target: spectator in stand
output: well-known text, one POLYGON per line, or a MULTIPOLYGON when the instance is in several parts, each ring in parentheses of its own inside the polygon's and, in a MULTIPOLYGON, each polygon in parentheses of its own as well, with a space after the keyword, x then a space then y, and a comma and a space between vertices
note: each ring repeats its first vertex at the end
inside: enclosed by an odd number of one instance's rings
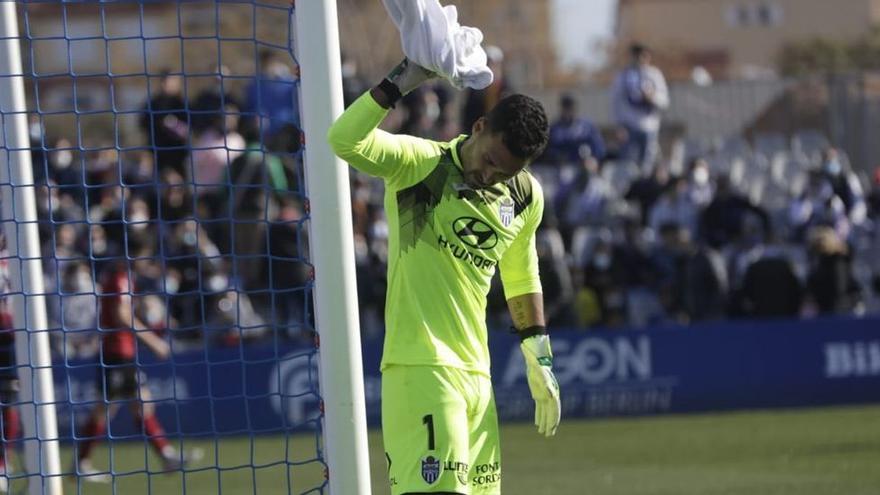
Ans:
POLYGON ((488 67, 492 70, 494 77, 492 84, 482 90, 468 89, 464 90, 464 104, 461 114, 461 129, 465 132, 470 132, 474 123, 480 118, 485 115, 505 96, 511 92, 504 70, 503 62, 504 58, 503 52, 498 46, 490 45, 485 47, 488 60, 488 67))
POLYGON ((237 107, 231 104, 223 108, 224 119, 209 126, 199 128, 193 138, 192 161, 193 170, 190 182, 195 185, 196 193, 198 197, 218 191, 221 186, 226 184, 226 175, 228 164, 237 158, 245 149, 245 141, 238 132, 239 115, 237 107))
POLYGON ((655 271, 657 275, 657 286, 661 301, 668 315, 676 322, 682 324, 723 318, 727 311, 729 283, 724 261, 719 253, 706 246, 695 244, 689 235, 687 230, 673 223, 662 225, 659 234, 659 245, 654 253, 655 271))
POLYGON ((688 195, 693 203, 701 210, 708 206, 713 199, 714 187, 711 180, 709 166, 708 162, 703 157, 698 157, 691 160, 688 166, 688 195))
POLYGON ((153 153, 146 150, 136 150, 126 154, 126 159, 122 170, 123 176, 123 182, 125 186, 131 188, 133 193, 145 198, 150 205, 154 205, 158 194, 157 183, 157 178, 160 176, 153 160, 153 153))
POLYGON ((590 120, 577 116, 577 102, 572 94, 564 94, 560 100, 560 116, 550 127, 548 145, 541 162, 573 164, 591 156, 601 164, 605 157, 605 145, 602 137, 597 127, 590 120))
POLYGON ((803 302, 804 290, 800 281, 797 277, 789 260, 781 256, 761 257, 747 267, 743 281, 735 299, 738 304, 735 314, 749 318, 794 318, 798 316, 803 302))
POLYGON ((183 95, 183 81, 181 76, 166 69, 161 72, 158 84, 158 91, 149 99, 144 108, 140 121, 140 128, 146 137, 148 146, 154 149, 156 163, 160 171, 170 168, 183 175, 184 171, 184 161, 188 153, 187 147, 189 122, 183 95))
POLYGON ((574 323, 574 318, 571 312, 571 307, 574 297, 574 288, 567 262, 565 247, 562 236, 557 227, 558 222, 555 216, 547 209, 544 214, 544 219, 536 234, 536 246, 539 262, 539 271, 546 303, 544 312, 548 325, 567 326, 574 323))
POLYGON ((48 169, 49 178, 60 186, 67 186, 62 189, 62 192, 72 192, 81 188, 82 181, 81 176, 82 172, 81 163, 74 151, 75 147, 67 138, 62 137, 57 140, 54 145, 48 152, 48 169))
POLYGON ((568 183, 560 187, 555 202, 562 225, 564 237, 570 239, 571 232, 579 226, 593 226, 603 224, 607 218, 608 205, 613 198, 614 193, 612 188, 599 172, 599 164, 593 157, 587 157, 580 162, 580 166, 574 178, 568 183))
POLYGON ((71 222, 82 222, 85 218, 85 214, 71 195, 65 192, 50 178, 47 183, 35 186, 35 194, 39 234, 44 245, 49 242, 54 242, 52 237, 55 233, 55 226, 71 222))
POLYGON ((369 83, 360 75, 358 66, 356 60, 345 53, 342 53, 341 58, 342 85, 344 106, 347 108, 352 102, 369 88, 369 83))
POLYGON ((259 72, 254 81, 245 89, 244 113, 260 115, 259 127, 263 136, 268 136, 277 133, 283 126, 291 124, 297 128, 301 128, 299 116, 299 105, 297 83, 299 76, 299 66, 294 64, 293 68, 272 49, 263 49, 260 53, 259 60, 259 72))
POLYGON ((670 173, 667 165, 659 162, 654 167, 651 174, 646 177, 638 179, 631 183, 629 188, 625 195, 625 199, 636 202, 639 208, 641 223, 646 226, 649 221, 649 214, 655 203, 672 184, 670 173))
POLYGON ((614 228, 615 258, 621 262, 625 276, 627 316, 627 322, 630 327, 638 328, 663 320, 664 312, 656 293, 653 288, 656 284, 657 274, 651 256, 651 247, 652 236, 642 227, 640 219, 634 212, 620 219, 620 224, 614 228))
POLYGON ((831 226, 841 238, 848 238, 850 231, 850 224, 845 205, 841 198, 835 194, 833 187, 821 170, 814 170, 809 173, 807 186, 801 196, 792 201, 789 211, 789 219, 793 232, 794 240, 800 242, 806 241, 808 231, 815 226, 831 226))
POLYGON ((435 139, 439 134, 437 126, 437 120, 440 115, 439 99, 432 86, 426 85, 420 87, 401 98, 401 106, 407 113, 398 132, 402 134, 435 139))
POLYGON ((666 318, 679 323, 687 323, 688 319, 685 306, 684 289, 684 282, 687 260, 687 256, 690 240, 686 229, 673 222, 669 222, 658 226, 656 230, 657 241, 651 254, 652 271, 655 275, 654 288, 665 313, 666 318))
POLYGON ((872 179, 872 190, 869 192, 867 200, 868 208, 868 215, 875 224, 876 228, 880 231, 880 165, 874 171, 872 179))
POLYGON ((41 115, 35 112, 28 114, 28 128, 31 159, 33 170, 33 178, 36 184, 45 183, 48 164, 46 150, 49 144, 48 140, 45 135, 41 115))
POLYGON ((684 286, 683 295, 683 306, 689 322, 717 320, 725 317, 728 309, 729 287, 729 282, 727 270, 724 259, 719 252, 704 244, 689 243, 686 253, 685 268, 683 279, 684 286))
POLYGON ((174 223, 163 228, 162 252, 166 259, 165 290, 169 295, 169 309, 172 317, 180 324, 175 334, 185 339, 198 340, 204 336, 205 325, 210 316, 210 312, 215 310, 221 293, 229 287, 229 283, 226 266, 220 251, 208 235, 204 226, 192 218, 174 223))
POLYGON ((736 317, 759 318, 796 318, 804 305, 804 287, 788 254, 771 234, 764 231, 757 217, 748 217, 741 228, 741 235, 728 247, 729 253, 732 294, 731 298, 730 313, 736 317))
POLYGON ((277 195, 288 192, 296 186, 295 172, 286 167, 281 155, 295 153, 299 147, 299 130, 294 124, 286 124, 268 139, 264 146, 261 142, 256 119, 248 118, 243 121, 242 132, 248 143, 246 151, 230 164, 230 186, 227 191, 228 198, 222 202, 230 208, 229 215, 231 222, 227 224, 229 232, 224 234, 219 246, 223 252, 232 253, 235 264, 234 273, 243 289, 251 289, 255 287, 265 256, 265 241, 267 221, 278 211, 277 195))
POLYGON ((279 215, 270 222, 268 229, 268 243, 266 247, 269 257, 263 268, 263 279, 270 282, 272 302, 271 306, 275 311, 270 320, 289 337, 299 338, 310 337, 309 329, 313 328, 311 305, 306 286, 311 276, 310 267, 304 262, 308 255, 301 250, 308 245, 306 230, 302 225, 304 214, 300 205, 293 198, 285 196, 282 200, 279 215))
POLYGON ((184 177, 174 170, 166 170, 160 175, 161 182, 159 192, 159 198, 160 210, 159 221, 168 223, 166 228, 173 229, 177 222, 183 219, 192 217, 194 209, 191 187, 185 183, 184 177))
POLYGON ((61 328, 63 332, 63 342, 61 347, 68 357, 94 357, 98 352, 94 335, 94 330, 97 326, 97 302, 96 289, 89 264, 82 259, 68 264, 63 274, 60 315, 61 328))
POLYGON ((113 189, 121 187, 124 174, 124 166, 125 162, 121 160, 120 153, 112 143, 100 143, 101 148, 95 152, 85 152, 86 191, 86 197, 89 205, 95 205, 100 202, 102 197, 108 189, 113 189))
POLYGON ((605 327, 612 328, 624 326, 627 322, 626 267, 623 263, 623 259, 617 255, 610 233, 606 230, 597 236, 597 240, 590 254, 588 263, 583 273, 584 287, 593 293, 598 303, 600 317, 598 323, 605 327))
POLYGON ((149 245, 156 239, 156 232, 157 228, 148 204, 143 197, 131 195, 124 202, 124 207, 116 210, 104 219, 104 228, 109 242, 116 247, 118 253, 130 255, 130 247, 136 244, 144 246, 149 245))
POLYGON ((605 152, 604 157, 605 161, 612 161, 619 162, 627 159, 627 152, 626 147, 629 140, 629 136, 626 127, 618 124, 613 126, 610 133, 607 137, 608 138, 605 142, 605 152))
POLYGON ((830 147, 823 150, 822 157, 821 174, 830 185, 833 192, 842 202, 850 224, 854 227, 862 225, 867 215, 867 207, 864 192, 858 177, 841 158, 840 152, 835 147, 830 147))
MULTIPOLYGON (((214 66, 215 77, 211 84, 200 91, 190 105, 190 112, 191 130, 194 135, 199 134, 210 128, 218 129, 224 133, 224 124, 229 110, 234 108, 237 113, 243 106, 237 97, 229 91, 229 85, 223 80, 231 75, 230 69, 224 65, 214 66)), ((184 176, 192 172, 187 170, 184 176)), ((190 163, 184 163, 188 167, 190 163)))
POLYGON ((648 216, 648 226, 655 232, 659 232, 662 225, 673 224, 683 229, 688 239, 694 239, 696 231, 699 213, 698 207, 693 201, 689 193, 689 184, 686 178, 678 177, 672 180, 672 184, 654 204, 651 209, 648 216))
MULTIPOLYGON (((217 220, 223 213, 223 200, 228 182, 228 166, 245 151, 246 145, 244 140, 238 132, 238 111, 233 105, 227 105, 223 124, 210 126, 198 130, 193 139, 192 162, 192 175, 189 182, 194 186, 195 197, 197 198, 196 213, 200 220, 217 220)), ((205 225, 215 242, 221 234, 222 229, 219 221, 205 225)))
MULTIPOLYGON (((41 251, 43 266, 43 277, 46 293, 45 300, 49 324, 49 328, 56 329, 60 327, 62 322, 62 310, 59 292, 63 291, 65 283, 63 275, 71 265, 79 262, 86 257, 79 251, 78 242, 79 230, 83 224, 71 223, 61 223, 53 226, 54 235, 44 241, 41 251)), ((58 344, 57 339, 60 335, 54 332, 50 336, 57 341, 53 344, 58 344)))
POLYGON ((659 154, 659 133, 661 125, 661 112, 669 107, 669 95, 665 79, 661 71, 652 64, 652 54, 645 45, 635 44, 630 47, 631 63, 616 78, 612 87, 612 112, 617 122, 626 128, 629 139, 626 152, 627 157, 637 162, 646 174, 653 167, 659 154))
POLYGON ((436 95, 437 109, 438 114, 435 120, 434 127, 434 138, 442 141, 451 140, 459 134, 457 108, 455 107, 456 97, 448 82, 440 80, 428 85, 436 95))
POLYGON ((808 235, 810 267, 807 283, 807 290, 810 300, 815 306, 817 312, 822 315, 859 313, 862 305, 860 287, 853 274, 852 260, 846 243, 831 227, 821 226, 811 230, 808 235))
POLYGON ((752 203, 750 199, 737 192, 727 176, 722 175, 717 178, 714 197, 699 217, 699 238, 715 249, 720 249, 726 245, 736 241, 742 236, 744 224, 755 218, 761 224, 764 237, 768 239, 770 230, 770 222, 769 215, 760 207, 752 203))

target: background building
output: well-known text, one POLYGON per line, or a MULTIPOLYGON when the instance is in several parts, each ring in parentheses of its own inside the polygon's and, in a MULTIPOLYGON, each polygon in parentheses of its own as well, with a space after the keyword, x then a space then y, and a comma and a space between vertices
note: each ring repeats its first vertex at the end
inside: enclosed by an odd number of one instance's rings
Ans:
POLYGON ((625 48, 634 41, 645 43, 655 49, 661 62, 671 78, 688 76, 692 67, 699 65, 706 68, 717 78, 735 78, 774 75, 779 51, 786 43, 818 38, 844 41, 859 38, 880 22, 880 0, 619 0, 616 39, 618 48, 615 59, 620 63, 625 61, 625 48))

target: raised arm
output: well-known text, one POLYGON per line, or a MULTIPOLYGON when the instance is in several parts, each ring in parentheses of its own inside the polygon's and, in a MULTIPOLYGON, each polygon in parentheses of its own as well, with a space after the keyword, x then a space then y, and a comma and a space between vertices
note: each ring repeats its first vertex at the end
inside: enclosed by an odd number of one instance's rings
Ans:
POLYGON ((394 181, 401 181, 404 175, 417 165, 426 162, 431 157, 437 157, 441 152, 439 145, 431 141, 411 136, 390 134, 378 128, 396 102, 404 95, 431 78, 432 74, 405 60, 378 85, 357 99, 337 120, 329 129, 328 140, 335 153, 355 168, 368 174, 394 181))

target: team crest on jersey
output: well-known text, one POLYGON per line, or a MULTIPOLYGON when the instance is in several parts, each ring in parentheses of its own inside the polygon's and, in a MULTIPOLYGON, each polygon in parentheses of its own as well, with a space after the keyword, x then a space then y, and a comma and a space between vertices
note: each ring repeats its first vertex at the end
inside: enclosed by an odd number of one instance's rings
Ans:
POLYGON ((514 203, 512 199, 508 198, 503 198, 500 203, 499 208, 499 213, 501 221, 504 227, 509 227, 513 220, 514 216, 514 203))
POLYGON ((423 479, 429 484, 433 484, 439 477, 440 473, 440 460, 436 459, 432 456, 427 456, 422 462, 421 474, 423 479))

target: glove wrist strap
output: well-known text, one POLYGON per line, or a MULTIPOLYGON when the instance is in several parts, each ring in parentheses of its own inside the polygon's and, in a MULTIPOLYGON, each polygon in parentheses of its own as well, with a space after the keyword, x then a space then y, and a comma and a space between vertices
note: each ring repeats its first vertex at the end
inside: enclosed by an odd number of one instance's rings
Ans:
POLYGON ((536 325, 520 329, 513 327, 511 327, 511 333, 515 334, 519 337, 521 342, 531 337, 539 335, 546 335, 547 331, 546 326, 540 325, 536 325))
POLYGON ((388 100, 389 107, 394 108, 396 104, 402 97, 402 93, 397 85, 386 78, 381 81, 376 87, 383 92, 386 96, 388 100))

